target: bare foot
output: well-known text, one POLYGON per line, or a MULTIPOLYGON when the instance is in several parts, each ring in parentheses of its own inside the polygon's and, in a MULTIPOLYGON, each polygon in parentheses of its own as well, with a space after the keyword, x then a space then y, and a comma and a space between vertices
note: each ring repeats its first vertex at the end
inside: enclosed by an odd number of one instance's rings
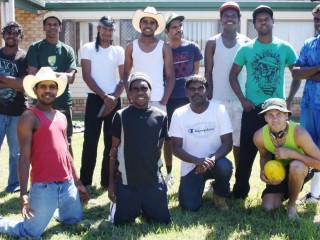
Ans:
POLYGON ((293 206, 289 207, 288 208, 288 218, 291 220, 295 220, 299 218, 299 216, 298 216, 296 208, 293 206))

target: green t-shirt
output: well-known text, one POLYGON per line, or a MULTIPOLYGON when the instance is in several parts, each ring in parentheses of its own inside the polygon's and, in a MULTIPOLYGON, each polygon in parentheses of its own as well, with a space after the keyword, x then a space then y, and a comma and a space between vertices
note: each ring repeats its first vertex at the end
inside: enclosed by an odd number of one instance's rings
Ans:
MULTIPOLYGON (((55 72, 65 72, 69 69, 76 69, 76 60, 75 56, 74 51, 70 46, 63 43, 59 41, 58 43, 54 45, 49 43, 45 39, 31 44, 28 50, 27 55, 27 59, 28 65, 39 69, 44 66, 48 66, 52 68, 55 72)), ((71 93, 69 89, 69 84, 68 84, 63 94, 56 99, 52 105, 56 108, 60 108, 64 109, 68 106, 72 105, 72 100, 71 93)))
POLYGON ((246 66, 247 75, 245 96, 256 106, 262 103, 269 98, 278 98, 285 99, 285 86, 284 75, 285 67, 294 64, 297 58, 297 56, 293 48, 290 44, 275 37, 273 37, 273 41, 268 44, 263 44, 257 38, 243 45, 238 51, 234 59, 234 63, 241 66, 246 66))

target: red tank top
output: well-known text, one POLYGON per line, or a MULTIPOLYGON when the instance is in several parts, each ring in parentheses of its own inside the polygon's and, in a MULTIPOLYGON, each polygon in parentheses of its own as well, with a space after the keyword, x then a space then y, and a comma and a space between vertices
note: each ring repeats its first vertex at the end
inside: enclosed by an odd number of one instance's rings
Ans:
POLYGON ((52 121, 48 119, 42 111, 32 106, 29 110, 30 110, 37 116, 40 121, 40 124, 37 130, 33 133, 31 151, 30 162, 32 167, 30 172, 32 182, 43 182, 66 181, 72 179, 72 171, 71 162, 72 160, 68 150, 68 146, 66 136, 67 123, 62 113, 56 110, 55 118, 52 121))

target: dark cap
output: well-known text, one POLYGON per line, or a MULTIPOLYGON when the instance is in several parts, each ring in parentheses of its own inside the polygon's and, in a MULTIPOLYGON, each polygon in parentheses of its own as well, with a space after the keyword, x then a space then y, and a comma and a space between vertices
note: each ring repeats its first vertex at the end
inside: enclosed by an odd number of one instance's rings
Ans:
POLYGON ((224 10, 225 10, 230 8, 240 12, 240 8, 238 4, 237 3, 232 1, 227 1, 229 2, 224 3, 220 8, 219 10, 221 14, 224 10))
POLYGON ((255 10, 254 10, 252 15, 253 17, 253 22, 255 22, 256 16, 258 13, 265 12, 269 14, 272 19, 273 17, 273 11, 269 6, 263 5, 258 6, 255 10))
POLYGON ((114 28, 115 30, 115 23, 113 18, 109 16, 103 16, 99 21, 99 25, 105 27, 114 28))

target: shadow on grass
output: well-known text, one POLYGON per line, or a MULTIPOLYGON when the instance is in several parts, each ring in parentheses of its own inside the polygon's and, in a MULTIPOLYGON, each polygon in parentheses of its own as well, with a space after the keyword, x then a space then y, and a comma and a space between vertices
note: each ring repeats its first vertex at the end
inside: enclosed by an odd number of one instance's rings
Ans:
POLYGON ((109 203, 84 209, 84 219, 81 224, 76 224, 71 226, 61 225, 57 225, 47 230, 44 236, 45 238, 62 232, 66 236, 74 236, 80 239, 88 240, 95 239, 162 239, 161 237, 168 236, 172 233, 175 237, 183 232, 182 239, 269 239, 273 237, 280 239, 309 239, 320 234, 320 224, 313 223, 313 219, 317 212, 317 205, 299 206, 298 208, 299 220, 295 221, 288 220, 287 213, 285 205, 277 210, 269 212, 264 211, 261 207, 261 199, 253 198, 248 198, 245 200, 236 200, 228 199, 227 201, 230 208, 230 212, 221 212, 214 209, 211 203, 212 199, 211 193, 204 194, 202 207, 196 212, 184 211, 178 205, 178 193, 173 193, 168 195, 170 206, 170 210, 173 222, 167 225, 163 224, 156 224, 148 223, 141 218, 138 218, 135 223, 119 227, 117 227, 107 220, 109 211, 109 203))
MULTIPOLYGON (((1 204, 0 209, 0 217, 1 215, 3 216, 9 214, 19 214, 20 212, 20 204, 19 195, 15 195, 17 196, 11 196, 13 197, 8 200, 7 200, 1 204)), ((0 198, 2 198, 7 197, 5 196, 12 194, 10 193, 6 193, 5 191, 1 191, 3 192, 0 192, 0 198)))

